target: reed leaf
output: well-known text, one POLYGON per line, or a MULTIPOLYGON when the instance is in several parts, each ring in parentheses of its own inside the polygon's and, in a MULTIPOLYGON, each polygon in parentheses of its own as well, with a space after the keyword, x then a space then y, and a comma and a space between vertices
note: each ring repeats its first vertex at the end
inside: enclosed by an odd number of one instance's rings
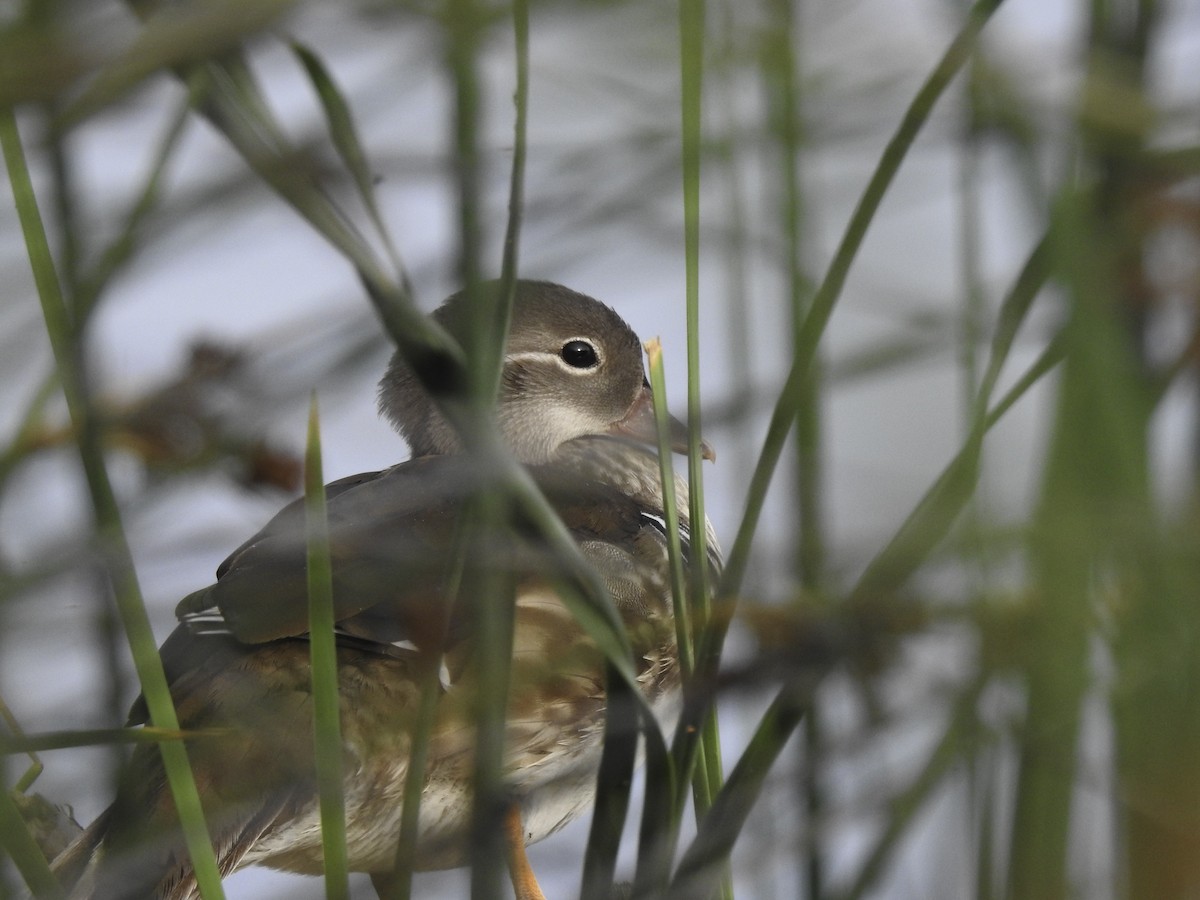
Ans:
MULTIPOLYGON (((0 140, 50 342, 73 423, 108 572, 141 687, 153 724, 170 732, 180 729, 141 593, 116 498, 110 482, 84 380, 78 364, 80 335, 68 316, 29 174, 13 110, 0 108, 0 140)), ((171 741, 158 745, 203 900, 224 897, 195 781, 182 743, 171 741)))
MULTIPOLYGON (((752 476, 745 510, 717 591, 717 602, 729 602, 739 591, 746 572, 752 539, 761 515, 766 494, 787 437, 806 392, 807 381, 820 339, 832 314, 852 264, 878 208, 915 139, 931 113, 932 108, 965 63, 984 26, 1003 0, 977 0, 968 11, 966 21, 908 106, 860 198, 803 323, 794 349, 795 359, 774 408, 762 450, 752 476)), ((714 670, 725 634, 719 621, 729 621, 727 616, 719 619, 710 640, 699 655, 699 665, 714 670)))
POLYGON ((344 789, 344 767, 340 717, 339 673, 336 646, 332 570, 321 448, 317 399, 314 391, 310 405, 305 460, 305 511, 306 515, 309 640, 313 701, 315 754, 326 896, 332 900, 348 900, 349 892, 344 789))
POLYGON ((62 900, 66 894, 51 871, 48 862, 30 834, 16 804, 6 788, 0 790, 0 845, 11 860, 37 900, 62 900))

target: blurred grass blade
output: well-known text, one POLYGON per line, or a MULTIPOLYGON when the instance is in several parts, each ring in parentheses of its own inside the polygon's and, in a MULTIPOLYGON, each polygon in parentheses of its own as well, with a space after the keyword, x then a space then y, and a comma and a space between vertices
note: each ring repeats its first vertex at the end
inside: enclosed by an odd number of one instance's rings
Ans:
POLYGON ((114 102, 160 70, 217 56, 272 25, 295 4, 295 0, 208 0, 204 3, 160 5, 128 48, 101 68, 88 86, 68 104, 58 117, 58 127, 71 127, 114 102))
MULTIPOLYGON (((804 163, 802 97, 804 84, 797 58, 797 0, 775 0, 766 5, 770 23, 764 30, 761 64, 768 100, 767 125, 776 145, 777 182, 782 186, 782 198, 778 203, 779 229, 784 245, 781 256, 784 291, 791 318, 793 346, 800 345, 804 321, 811 308, 813 281, 805 270, 806 236, 801 167, 804 163)), ((822 435, 822 402, 826 377, 824 360, 814 359, 805 383, 805 396, 798 398, 794 447, 794 506, 796 511, 791 539, 797 543, 792 569, 802 591, 794 603, 797 609, 819 601, 825 590, 825 546, 828 532, 823 504, 825 482, 822 435)), ((825 863, 816 823, 822 821, 825 800, 819 754, 822 732, 821 712, 815 707, 806 718, 803 735, 797 743, 798 791, 807 838, 800 844, 808 896, 814 898, 824 895, 825 863)))
MULTIPOLYGON (((1105 207, 1100 190, 1066 191, 1054 208, 1051 227, 1054 268, 1069 293, 1069 316, 1063 332, 1066 348, 1042 490, 1028 544, 1036 588, 1024 668, 1028 697, 1012 825, 1009 867, 1010 890, 1014 896, 1063 896, 1071 891, 1070 847, 1084 705, 1095 678, 1092 649, 1096 627, 1095 607, 1098 584, 1110 582, 1124 604, 1137 605, 1145 571, 1158 574, 1164 567, 1155 557, 1161 537, 1153 506, 1146 439, 1154 392, 1142 370, 1125 323, 1129 313, 1120 296, 1122 251, 1130 250, 1118 223, 1101 214, 1105 207), (1133 550, 1128 571, 1122 563, 1133 550)), ((1138 667, 1159 663, 1143 660, 1138 667)))
MULTIPOLYGON (((29 757, 29 765, 13 787, 13 791, 18 794, 25 792, 33 785, 44 770, 44 766, 36 750, 28 747, 27 736, 6 702, 0 696, 0 716, 11 735, 18 741, 25 743, 26 749, 18 751, 29 757)), ((0 733, 0 753, 7 753, 12 751, 3 749, 7 735, 0 733)), ((0 764, 0 773, 5 769, 0 764)))
MULTIPOLYGON (((490 426, 505 337, 495 333, 496 298, 483 289, 482 266, 484 227, 481 214, 482 182, 479 118, 481 86, 478 70, 484 21, 476 0, 449 0, 441 20, 444 75, 452 94, 448 125, 453 138, 451 172, 455 198, 457 250, 456 274, 466 296, 469 322, 464 347, 467 362, 462 428, 479 433, 490 426)), ((511 677, 515 584, 509 574, 467 565, 460 598, 471 621, 471 651, 479 677, 470 709, 474 730, 470 830, 470 895, 473 900, 500 900, 507 857, 504 824, 510 800, 504 790, 505 723, 511 677)), ((466 546, 473 555, 498 531, 508 528, 510 505, 500 483, 491 483, 471 498, 467 512, 466 546)), ((468 452, 482 451, 464 436, 468 452)))
MULTIPOLYGON (((14 113, 9 109, 0 109, 0 140, 46 326, 77 441, 94 512, 100 544, 141 687, 153 725, 171 731, 179 731, 178 720, 141 593, 116 498, 109 477, 83 375, 76 362, 83 357, 76 343, 80 335, 70 323, 26 164, 14 113)), ((223 897, 218 868, 185 747, 181 742, 171 741, 158 745, 201 895, 206 900, 223 897)))
POLYGON ((858 873, 850 887, 840 896, 842 900, 861 900, 877 887, 876 882, 902 841, 909 836, 912 823, 934 798, 937 789, 967 751, 975 749, 968 746, 964 734, 976 718, 976 706, 984 681, 977 681, 956 698, 954 711, 942 737, 926 757, 925 764, 908 787, 888 802, 888 810, 883 831, 866 854, 858 873))
MULTIPOLYGON (((965 23, 914 97, 861 196, 801 328, 795 351, 795 359, 772 414, 763 447, 752 477, 744 513, 718 588, 718 599, 728 604, 738 594, 747 571, 751 546, 773 474, 798 411, 807 393, 807 383, 818 345, 834 309, 853 262, 889 186, 935 104, 971 54, 984 26, 1003 0, 976 0, 968 12, 965 23)), ((714 671, 719 658, 729 615, 720 616, 698 657, 698 666, 714 671)))
POLYGON ((194 105, 199 102, 198 89, 195 81, 189 87, 189 96, 180 103, 157 147, 154 158, 137 199, 125 217, 120 232, 101 253, 99 259, 81 278, 75 301, 76 316, 83 320, 89 316, 104 289, 112 279, 134 257, 140 231, 159 198, 168 165, 172 160, 183 136, 194 105))
POLYGON ((993 335, 987 368, 981 380, 978 392, 977 407, 986 409, 1017 334, 1038 294, 1049 276, 1050 260, 1048 237, 1043 237, 1031 252, 1001 307, 993 335))
POLYGON ((373 218, 378 221, 378 209, 374 197, 374 178, 358 135, 349 106, 320 58, 310 48, 294 39, 289 45, 300 61, 314 87, 326 116, 329 133, 335 148, 353 179, 362 200, 373 218))
MULTIPOLYGON (((502 356, 509 328, 518 275, 521 232, 524 216, 529 90, 529 13, 527 0, 513 0, 512 6, 516 84, 514 95, 513 157, 510 171, 508 209, 508 218, 503 245, 500 276, 500 296, 495 316, 496 332, 494 339, 497 352, 502 356)), ((495 365, 498 384, 503 362, 497 358, 495 365)))
MULTIPOLYGON (((855 598, 864 599, 873 594, 894 590, 908 578, 949 531, 955 520, 973 496, 977 484, 985 434, 997 419, 988 415, 987 404, 1020 327, 1049 275, 1046 242, 1044 238, 1032 252, 1001 306, 987 368, 978 393, 973 420, 964 445, 940 475, 886 546, 869 564, 852 593, 855 598)), ((1035 382, 1021 379, 1018 383, 1019 393, 1009 392, 1004 410, 1035 382)), ((1039 375, 1045 371, 1036 364, 1032 370, 1039 375)))
MULTIPOLYGON (((442 621, 434 628, 431 646, 418 648, 421 652, 417 662, 417 682, 420 693, 417 711, 413 717, 401 813, 400 831, 391 873, 373 873, 372 881, 380 900, 409 900, 412 895, 412 881, 419 862, 417 850, 420 833, 420 811, 425 783, 431 737, 437 717, 438 705, 443 693, 440 677, 445 641, 453 604, 448 602, 444 608, 442 621)), ((469 548, 462 533, 464 526, 460 523, 453 540, 454 554, 445 582, 445 596, 452 599, 461 596, 464 571, 469 548)))
POLYGON ((643 798, 643 813, 639 828, 637 859, 632 897, 660 897, 669 877, 677 840, 679 816, 673 806, 673 798, 682 796, 687 782, 678 776, 674 761, 662 743, 658 723, 650 709, 643 705, 641 717, 643 731, 646 735, 645 788, 643 798))
POLYGON ((89 729, 43 732, 0 737, 0 754, 14 754, 111 744, 128 744, 157 743, 183 740, 186 736, 200 734, 195 731, 170 730, 147 725, 133 728, 89 729))
POLYGON ((332 568, 320 439, 317 399, 314 390, 310 404, 305 462, 305 508, 306 514, 309 639, 313 700, 315 758, 319 800, 323 862, 326 896, 332 900, 348 900, 349 892, 344 789, 344 770, 340 718, 340 698, 333 598, 332 568))
POLYGON ((628 808, 639 737, 639 710, 631 689, 612 665, 606 666, 606 704, 604 726, 604 746, 597 775, 595 806, 582 868, 581 900, 611 900, 617 857, 628 808))
POLYGON ((771 768, 811 704, 818 678, 794 681, 784 686, 760 721, 748 745, 715 798, 712 807, 700 823, 696 837, 683 856, 665 896, 666 900, 696 900, 709 897, 722 881, 731 851, 760 795, 771 768))
MULTIPOLYGON (((514 640, 516 578, 513 573, 475 565, 466 565, 458 603, 466 609, 471 623, 471 657, 479 676, 472 702, 472 721, 475 730, 472 787, 472 816, 470 840, 471 900, 500 896, 507 857, 503 823, 511 801, 505 786, 505 767, 508 705, 513 684, 512 671, 514 640)), ((472 497, 464 513, 469 526, 464 531, 465 550, 474 556, 484 551, 496 537, 511 528, 508 499, 499 484, 472 497)))
POLYGON ((427 768, 430 739, 442 690, 439 679, 440 652, 425 664, 419 678, 420 700, 413 721, 401 813, 400 831, 392 872, 373 875, 373 882, 380 900, 410 900, 412 893, 412 878, 418 863, 417 849, 420 830, 420 810, 427 768))
POLYGON ((50 869, 48 862, 30 833, 8 789, 0 784, 0 843, 37 900, 58 900, 67 896, 50 869))
POLYGON ((329 133, 335 148, 352 177, 362 202, 398 276, 408 289, 409 280, 390 232, 375 196, 375 178, 362 145, 349 105, 319 56, 302 43, 293 40, 290 46, 299 59, 315 89, 326 115, 329 133))
POLYGON ((1062 359, 1063 344, 1057 339, 1050 342, 1042 353, 991 412, 976 424, 965 444, 942 472, 889 542, 872 560, 851 593, 855 600, 870 600, 875 594, 897 590, 919 567, 938 543, 947 535, 956 518, 973 495, 978 480, 981 454, 986 433, 1008 409, 1062 359))
POLYGON ((906 581, 927 558, 936 545, 946 536, 954 522, 974 493, 978 481, 984 434, 983 428, 975 428, 969 436, 967 442, 939 476, 885 547, 873 558, 850 595, 852 600, 869 600, 882 593, 895 590, 906 581))
POLYGON ((1035 361, 1003 396, 988 412, 986 419, 986 428, 990 429, 1029 389, 1064 359, 1066 350, 1064 335, 1061 331, 1051 339, 1035 361))

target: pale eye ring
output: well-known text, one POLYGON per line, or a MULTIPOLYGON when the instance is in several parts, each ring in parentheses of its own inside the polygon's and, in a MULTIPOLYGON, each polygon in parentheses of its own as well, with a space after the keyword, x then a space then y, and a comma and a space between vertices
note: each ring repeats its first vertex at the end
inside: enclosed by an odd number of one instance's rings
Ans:
POLYGON ((568 366, 578 369, 589 369, 595 367, 599 361, 598 355, 593 345, 585 340, 575 339, 564 344, 559 355, 568 366))

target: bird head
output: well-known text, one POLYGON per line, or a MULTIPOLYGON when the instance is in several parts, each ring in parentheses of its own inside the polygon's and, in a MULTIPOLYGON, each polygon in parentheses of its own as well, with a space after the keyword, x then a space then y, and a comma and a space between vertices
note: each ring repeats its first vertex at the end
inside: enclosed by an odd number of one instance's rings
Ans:
MULTIPOLYGON (((531 465, 551 461, 564 444, 587 435, 610 435, 653 445, 656 439, 652 400, 643 369, 641 344, 635 332, 608 306, 590 297, 550 282, 517 281, 497 400, 496 423, 503 440, 518 460, 531 465)), ((462 443, 455 429, 448 423, 398 352, 393 358, 380 384, 380 409, 409 443, 414 456, 460 452, 462 443)), ((453 294, 432 316, 461 343, 467 344, 472 322, 467 293, 453 294)), ((687 429, 673 418, 670 425, 673 450, 686 449, 687 429)), ((483 289, 496 291, 497 282, 488 282, 483 289)))

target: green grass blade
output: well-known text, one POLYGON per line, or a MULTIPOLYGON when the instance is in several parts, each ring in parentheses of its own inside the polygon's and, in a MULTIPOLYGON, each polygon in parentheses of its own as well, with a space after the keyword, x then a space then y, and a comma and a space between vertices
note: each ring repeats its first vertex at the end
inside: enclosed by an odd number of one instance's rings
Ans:
POLYGON ((872 560, 850 594, 856 600, 868 600, 879 593, 896 590, 912 575, 934 547, 946 536, 957 517, 973 495, 978 479, 981 454, 986 433, 1028 390, 1062 359, 1062 343, 1056 340, 1051 343, 989 414, 977 424, 961 449, 941 473, 888 543, 872 560))
MULTIPOLYGON (((667 537, 668 559, 675 629, 684 696, 689 696, 693 689, 691 682, 694 666, 694 634, 682 548, 676 481, 673 463, 663 361, 660 340, 652 339, 645 343, 658 435, 658 450, 667 537)), ((664 834, 655 832, 646 822, 642 825, 643 845, 639 854, 637 888, 640 893, 652 892, 661 886, 668 873, 669 860, 674 857, 685 801, 684 786, 693 780, 693 770, 701 753, 696 738, 682 725, 672 749, 677 780, 673 783, 676 791, 669 798, 671 811, 670 830, 664 834)), ((705 772, 697 770, 693 785, 697 808, 712 801, 705 772)), ((646 791, 665 788, 651 782, 646 791)), ((692 536, 700 529, 693 527, 692 536)))
POLYGON ((85 729, 14 735, 0 735, 0 754, 21 754, 52 750, 94 746, 106 744, 129 744, 158 743, 183 740, 188 733, 180 730, 170 730, 149 725, 134 728, 85 729))
POLYGON ((374 876, 374 885, 381 900, 410 900, 412 893, 412 878, 418 863, 419 816, 428 760, 429 745, 441 692, 439 677, 440 653, 424 667, 420 679, 420 700, 412 726, 403 800, 400 831, 392 873, 374 876))
POLYGON ((67 896, 52 872, 44 855, 30 834, 16 804, 6 788, 0 788, 0 843, 37 900, 58 900, 67 896))
POLYGON ((1110 579, 1124 603, 1136 605, 1144 569, 1155 577, 1163 568, 1154 558, 1161 539, 1151 497, 1146 437, 1154 394, 1126 328, 1128 310, 1119 299, 1121 249, 1128 249, 1118 224, 1107 217, 1100 191, 1081 190, 1064 193, 1052 215, 1051 236, 1054 268, 1068 290, 1070 313, 1063 332, 1066 350, 1043 486, 1029 541, 1029 554, 1036 581, 1025 676, 1028 698, 1011 835, 1008 882, 1013 896, 1054 897, 1070 893, 1070 838, 1084 703, 1094 680, 1093 652, 1097 583, 1110 579))
POLYGON ((583 863, 580 900, 611 900, 617 857, 629 803, 639 737, 639 710, 631 688, 610 663, 606 668, 606 698, 604 747, 597 776, 597 792, 594 812, 583 863))
MULTIPOLYGON (((33 785, 44 770, 44 765, 39 756, 37 751, 32 748, 19 751, 29 758, 29 764, 24 772, 14 785, 12 790, 17 794, 22 794, 33 785)), ((0 695, 0 718, 6 727, 9 734, 18 741, 25 741, 27 736, 17 719, 4 699, 0 695)), ((9 752, 2 749, 6 734, 0 732, 0 753, 9 752)), ((0 766, 0 772, 4 771, 0 766)))
POLYGON ((700 177, 701 170, 705 8, 704 0, 680 0, 679 11, 681 51, 682 168, 684 212, 686 318, 688 387, 688 468, 690 520, 694 525, 692 529, 689 578, 691 585, 690 603, 697 608, 698 627, 703 627, 708 615, 709 599, 709 570, 703 496, 701 442, 702 418, 700 390, 699 312, 700 177))
MULTIPOLYGON (((983 435, 1026 391, 1062 357, 1057 342, 1053 342, 989 415, 983 417, 974 435, 945 470, 895 536, 871 564, 850 597, 865 600, 886 587, 893 589, 909 575, 946 531, 973 491, 983 435)), ((799 720, 799 711, 793 723, 791 714, 783 715, 781 710, 794 710, 782 695, 759 727, 755 740, 740 759, 701 827, 701 834, 686 853, 668 896, 683 898, 717 883, 720 875, 710 867, 715 854, 729 852, 751 803, 761 787, 761 781, 755 782, 754 766, 768 765, 790 733, 799 720), (727 790, 740 794, 730 798, 727 790)), ((1026 295, 1036 294, 1046 274, 1037 266, 1028 266, 1013 288, 1013 305, 1021 305, 1026 295)), ((997 345, 1006 349, 1010 344, 1002 339, 997 345)))
MULTIPOLYGON (((527 143, 529 92, 529 13, 527 0, 514 0, 512 7, 514 31, 514 52, 516 76, 516 86, 514 94, 514 140, 509 191, 509 213, 501 265, 501 282, 506 288, 505 294, 510 293, 517 276, 521 226, 523 219, 525 169, 527 154, 527 143)), ((507 324, 502 333, 507 334, 507 324)))
POLYGON ((1016 281, 1003 302, 997 320, 989 353, 988 364, 979 384, 977 407, 987 407, 1004 365, 1008 358, 1020 327, 1024 322, 1033 303, 1049 275, 1049 258, 1048 239, 1043 237, 1034 248, 1023 265, 1016 281))
POLYGON ((398 276, 408 289, 409 280, 389 229, 377 202, 375 192, 375 179, 359 136, 350 107, 320 57, 304 44, 293 40, 291 46, 312 83, 326 115, 328 130, 335 148, 354 181, 358 194, 398 276))
MULTIPOLYGON (((437 716, 438 705, 443 693, 440 676, 443 659, 442 651, 453 606, 448 602, 444 609, 444 617, 434 630, 434 645, 422 649, 417 678, 421 697, 412 723, 399 835, 392 872, 373 875, 373 884, 381 900, 408 900, 412 895, 412 880, 419 861, 417 852, 420 829, 420 811, 425 783, 431 737, 437 716)), ((449 598, 460 598, 468 548, 460 526, 453 542, 455 556, 445 583, 445 595, 449 598)))
POLYGON ((139 236, 147 218, 156 205, 161 192, 167 169, 185 132, 192 108, 199 100, 195 85, 189 87, 189 95, 179 106, 158 144, 148 173, 136 200, 124 219, 120 233, 102 252, 97 262, 81 277, 75 301, 76 314, 82 319, 88 318, 103 290, 117 273, 134 257, 139 236))
POLYGON ((309 634, 313 702, 315 759, 319 801, 323 860, 326 896, 332 900, 348 900, 349 892, 345 813, 343 752, 341 735, 339 678, 335 632, 332 573, 317 402, 315 391, 310 404, 305 462, 305 492, 309 634))
POLYGON ((487 385, 486 397, 494 398, 499 386, 504 350, 509 329, 518 276, 521 227, 524 219, 524 191, 527 148, 529 77, 529 12, 526 0, 514 0, 512 7, 516 80, 514 96, 514 114, 513 157, 510 172, 508 208, 508 217, 501 260, 500 289, 492 319, 493 378, 487 385))
POLYGON ((679 652, 681 669, 685 685, 692 674, 694 663, 693 648, 694 638, 686 586, 673 462, 661 342, 656 338, 645 343, 658 435, 658 450, 667 536, 668 556, 676 637, 679 652))
MULTIPOLYGON (((784 242, 782 275, 795 346, 802 340, 801 330, 811 306, 813 286, 802 261, 805 250, 804 209, 800 171, 804 159, 802 143, 801 84, 796 50, 797 4, 794 0, 775 0, 769 4, 770 26, 765 30, 762 66, 769 97, 768 125, 777 145, 777 178, 783 193, 779 206, 779 229, 784 242)), ((796 605, 820 602, 825 579, 825 516, 823 508, 822 399, 825 376, 823 361, 815 359, 797 408, 795 450, 795 522, 793 536, 797 548, 793 568, 802 591, 796 605)), ((806 719, 802 739, 796 746, 800 766, 797 791, 809 838, 803 843, 805 880, 809 898, 823 895, 824 868, 817 828, 825 802, 821 785, 818 751, 822 731, 820 714, 815 708, 806 719)))
POLYGON ((851 885, 840 895, 840 900, 860 900, 876 887, 878 879, 900 844, 910 834, 910 825, 934 798, 936 790, 967 751, 976 749, 967 745, 965 732, 973 726, 978 701, 983 683, 978 681, 956 698, 954 713, 939 741, 926 758, 925 764, 907 788, 889 801, 884 829, 864 856, 864 861, 851 885))
POLYGON ((732 848, 761 792, 771 767, 811 704, 816 679, 786 684, 762 718, 748 746, 733 768, 726 782, 716 796, 711 808, 700 824, 697 835, 683 856, 665 896, 666 900, 692 900, 709 897, 722 882, 732 848))
MULTIPOLYGON (((478 69, 484 15, 473 0, 450 0, 443 19, 445 59, 443 65, 454 97, 450 121, 453 137, 452 172, 456 198, 458 251, 457 276, 470 301, 471 323, 466 343, 467 381, 464 427, 479 432, 489 429, 505 335, 495 333, 496 298, 482 289, 484 230, 481 213, 482 179, 479 133, 480 83, 478 69)), ((511 674, 514 616, 512 579, 505 574, 469 566, 465 569, 462 597, 472 624, 472 654, 478 673, 478 687, 472 704, 475 731, 470 838, 470 895, 473 900, 500 900, 507 855, 502 824, 508 800, 504 790, 505 723, 511 674)), ((465 540, 468 549, 508 526, 508 501, 498 483, 472 497, 465 540)), ((479 451, 465 438, 470 453, 479 451)))
MULTIPOLYGON (((47 242, 13 112, 0 109, 0 140, 44 317, 78 443, 108 571, 142 691, 154 726, 178 732, 178 721, 138 583, 132 555, 122 527, 120 512, 108 475, 94 419, 78 364, 78 333, 68 319, 53 259, 47 242)), ((182 742, 160 743, 161 756, 202 897, 207 900, 224 897, 195 781, 182 742)))
MULTIPOLYGON (((506 729, 513 657, 515 578, 509 573, 467 565, 459 600, 466 608, 472 624, 471 655, 478 672, 478 685, 473 702, 474 739, 473 810, 470 850, 472 900, 500 897, 507 857, 502 821, 510 801, 505 786, 506 729)), ((467 510, 466 548, 480 548, 510 527, 506 497, 498 489, 483 492, 472 499, 467 510)))
MULTIPOLYGON (((686 321, 688 388, 688 465, 690 540, 688 594, 675 607, 692 606, 697 631, 707 629, 711 602, 710 570, 704 498, 701 440, 702 426, 699 299, 700 213, 701 164, 703 143, 702 114, 705 43, 705 0, 680 0, 679 9, 681 84, 681 144, 684 218, 686 321)), ((709 715, 700 724, 702 749, 697 756, 698 766, 694 775, 686 770, 679 772, 681 784, 692 781, 694 803, 698 817, 704 813, 723 780, 717 718, 709 715)), ((733 897, 731 884, 727 879, 721 893, 724 898, 733 897)), ((693 667, 691 646, 684 678, 689 678, 693 667)), ((695 641, 689 629, 688 643, 695 641)), ((660 416, 660 448, 662 423, 660 416)))
MULTIPOLYGON (((978 0, 972 6, 964 24, 909 105, 858 202, 801 329, 794 362, 773 411, 761 455, 754 469, 744 515, 718 587, 718 598, 727 603, 739 591, 746 573, 752 541, 771 481, 787 437, 806 392, 808 378, 818 344, 836 304, 852 264, 881 203, 907 153, 941 95, 969 57, 985 24, 1003 0, 978 0)), ((716 638, 707 655, 701 654, 699 664, 713 668, 723 639, 723 629, 718 623, 716 638)), ((717 621, 727 621, 729 616, 723 614, 717 621)))

